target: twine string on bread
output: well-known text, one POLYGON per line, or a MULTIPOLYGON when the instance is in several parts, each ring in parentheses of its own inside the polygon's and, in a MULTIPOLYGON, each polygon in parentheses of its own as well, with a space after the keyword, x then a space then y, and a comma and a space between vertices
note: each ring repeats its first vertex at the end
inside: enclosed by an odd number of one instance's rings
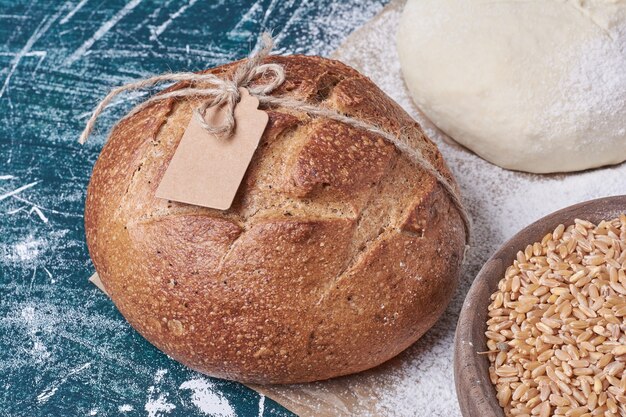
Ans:
POLYGON ((231 136, 236 127, 234 112, 236 106, 240 99, 239 87, 243 87, 262 104, 283 107, 306 113, 311 116, 327 118, 380 136, 392 144, 401 152, 405 154, 417 165, 433 176, 444 189, 458 210, 466 229, 466 241, 469 242, 471 223, 458 192, 450 180, 443 175, 424 155, 419 147, 414 147, 401 135, 394 135, 375 125, 330 109, 288 97, 276 97, 269 94, 285 82, 285 71, 281 65, 274 63, 261 63, 273 50, 273 39, 267 32, 262 34, 260 50, 238 65, 230 79, 221 78, 213 74, 201 74, 185 72, 159 75, 121 86, 110 91, 94 110, 79 139, 79 143, 84 144, 93 130, 97 119, 115 97, 125 92, 145 89, 164 82, 187 82, 188 86, 153 96, 136 106, 124 119, 132 116, 155 102, 171 98, 192 97, 207 97, 206 101, 196 108, 193 115, 205 130, 221 139, 226 139, 231 136), (215 106, 226 106, 224 123, 220 125, 209 125, 204 118, 206 110, 215 106), (265 74, 268 82, 251 84, 265 74), (196 87, 195 84, 207 84, 211 87, 196 87))
POLYGON ((268 33, 263 33, 262 38, 262 48, 255 54, 238 66, 231 79, 225 79, 212 74, 202 74, 186 72, 158 75, 121 86, 110 91, 94 110, 79 139, 79 143, 84 144, 94 128, 97 119, 114 98, 125 92, 130 91, 142 90, 164 82, 186 82, 190 83, 188 87, 153 96, 136 106, 124 119, 129 118, 155 102, 171 98, 190 97, 209 97, 207 101, 194 110, 194 116, 206 131, 219 137, 229 137, 235 129, 234 109, 240 98, 238 87, 246 87, 252 96, 265 97, 285 81, 284 67, 275 63, 261 64, 262 60, 268 56, 273 47, 273 40, 268 33), (204 114, 209 107, 227 105, 224 124, 220 126, 209 125, 204 118, 204 114), (274 73, 268 83, 251 86, 252 81, 262 75, 274 73), (211 84, 210 87, 202 88, 194 87, 193 83, 211 84))

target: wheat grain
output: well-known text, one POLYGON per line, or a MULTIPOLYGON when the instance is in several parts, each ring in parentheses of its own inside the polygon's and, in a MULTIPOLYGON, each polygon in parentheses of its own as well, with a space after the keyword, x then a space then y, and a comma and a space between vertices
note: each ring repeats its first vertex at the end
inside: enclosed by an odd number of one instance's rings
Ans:
POLYGON ((491 299, 486 332, 491 381, 496 387, 497 398, 507 416, 563 416, 567 417, 626 416, 626 213, 615 219, 594 224, 586 220, 576 219, 571 226, 559 225, 553 232, 545 234, 542 239, 517 252, 514 262, 507 269, 491 299))

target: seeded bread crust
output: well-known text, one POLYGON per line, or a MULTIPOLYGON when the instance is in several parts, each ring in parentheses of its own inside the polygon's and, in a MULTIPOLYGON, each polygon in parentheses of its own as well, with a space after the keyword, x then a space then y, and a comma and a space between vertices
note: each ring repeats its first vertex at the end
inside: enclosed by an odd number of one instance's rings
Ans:
MULTIPOLYGON (((465 233, 460 215, 438 182, 380 137, 327 119, 313 118, 301 112, 279 108, 266 108, 270 120, 231 209, 222 211, 157 199, 154 193, 199 101, 170 99, 155 104, 116 125, 95 166, 87 194, 85 221, 88 246, 94 265, 110 297, 132 326, 154 345, 178 361, 208 375, 251 383, 293 383, 327 379, 372 368, 403 351, 432 326, 453 295, 460 269, 465 233)), ((343 63, 318 57, 278 56, 266 59, 284 66, 287 79, 273 94, 303 99, 373 123, 395 134, 405 133, 446 177, 453 179, 435 145, 426 137, 418 124, 368 79, 343 63)), ((233 63, 209 71, 226 77, 239 63, 233 63)))

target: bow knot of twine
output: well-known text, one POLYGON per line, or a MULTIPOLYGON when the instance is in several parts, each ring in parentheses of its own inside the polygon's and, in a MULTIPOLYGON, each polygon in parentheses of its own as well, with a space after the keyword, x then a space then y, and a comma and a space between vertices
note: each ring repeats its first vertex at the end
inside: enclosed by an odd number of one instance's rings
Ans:
POLYGON ((192 97, 207 97, 206 101, 194 110, 194 115, 205 130, 219 138, 229 138, 236 127, 234 115, 235 108, 241 97, 239 88, 246 88, 252 96, 256 97, 261 104, 284 107, 306 113, 313 117, 324 117, 381 136, 409 158, 418 166, 433 176, 444 189, 457 209, 465 226, 467 244, 469 241, 471 223, 458 192, 452 182, 441 173, 419 149, 410 145, 410 141, 401 135, 392 134, 380 127, 362 120, 341 113, 335 110, 288 97, 275 97, 270 94, 285 81, 285 71, 281 65, 274 63, 261 63, 272 52, 273 40, 268 33, 263 33, 260 50, 238 65, 231 77, 227 79, 211 74, 200 74, 187 72, 159 75, 115 88, 97 105, 79 139, 80 144, 84 144, 92 131, 99 116, 115 97, 124 92, 144 89, 163 82, 188 82, 188 86, 153 96, 142 102, 122 119, 128 118, 155 102, 171 98, 192 97), (226 106, 226 115, 222 125, 211 125, 206 122, 204 116, 207 109, 215 106, 226 106), (260 77, 265 77, 265 83, 252 83, 260 77))
POLYGON ((205 130, 219 137, 229 137, 234 132, 235 126, 234 110, 240 99, 239 87, 247 88, 252 96, 263 96, 269 94, 285 81, 285 72, 281 65, 273 63, 261 64, 262 60, 272 51, 273 41, 269 33, 263 33, 262 38, 263 46, 259 52, 253 55, 246 61, 239 65, 230 79, 223 79, 210 74, 207 80, 214 84, 217 89, 223 91, 212 99, 208 100, 194 110, 194 115, 205 130), (224 123, 220 126, 209 125, 205 120, 204 115, 209 107, 226 105, 226 117, 224 123), (272 75, 266 83, 251 85, 253 80, 267 74, 272 75))

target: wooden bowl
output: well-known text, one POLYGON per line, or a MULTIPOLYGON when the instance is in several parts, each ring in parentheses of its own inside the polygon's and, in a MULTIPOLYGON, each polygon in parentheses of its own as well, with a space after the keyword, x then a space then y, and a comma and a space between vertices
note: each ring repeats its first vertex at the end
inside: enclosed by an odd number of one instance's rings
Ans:
POLYGON ((504 276, 506 268, 512 264, 518 251, 523 249, 529 244, 539 241, 548 233, 554 230, 559 224, 570 225, 577 218, 588 220, 595 223, 615 218, 626 211, 626 195, 593 200, 571 206, 553 213, 535 222, 519 232, 502 246, 485 264, 474 281, 463 304, 455 335, 454 368, 456 390, 463 417, 504 417, 504 413, 497 400, 495 389, 489 378, 489 361, 486 355, 478 355, 477 352, 488 350, 485 337, 487 313, 491 295, 497 288, 497 284, 504 276))

